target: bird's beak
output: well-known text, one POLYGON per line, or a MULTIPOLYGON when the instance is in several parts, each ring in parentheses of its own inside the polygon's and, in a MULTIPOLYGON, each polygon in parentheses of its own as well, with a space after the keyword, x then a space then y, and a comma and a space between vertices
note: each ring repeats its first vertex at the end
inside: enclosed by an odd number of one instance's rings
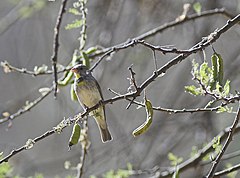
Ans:
POLYGON ((77 73, 77 69, 74 67, 70 70, 74 73, 77 73))

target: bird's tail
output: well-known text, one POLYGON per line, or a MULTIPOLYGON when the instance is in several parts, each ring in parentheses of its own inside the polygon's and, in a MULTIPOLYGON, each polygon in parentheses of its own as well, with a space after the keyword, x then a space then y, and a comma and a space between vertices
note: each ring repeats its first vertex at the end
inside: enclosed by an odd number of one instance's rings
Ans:
POLYGON ((112 140, 112 137, 110 132, 108 128, 105 116, 104 109, 102 108, 98 108, 98 110, 97 110, 94 112, 93 112, 95 120, 96 120, 100 133, 103 144, 104 143, 112 140))
POLYGON ((104 128, 101 128, 100 124, 99 127, 99 128, 101 136, 102 142, 104 143, 112 140, 112 137, 109 131, 108 127, 104 128))

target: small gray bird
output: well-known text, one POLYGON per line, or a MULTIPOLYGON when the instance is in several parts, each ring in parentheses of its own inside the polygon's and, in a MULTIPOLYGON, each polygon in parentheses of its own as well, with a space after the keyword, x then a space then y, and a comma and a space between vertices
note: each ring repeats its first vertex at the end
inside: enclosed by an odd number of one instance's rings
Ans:
MULTIPOLYGON (((75 65, 71 70, 75 75, 74 90, 81 105, 84 109, 92 107, 97 104, 98 104, 100 100, 103 100, 101 89, 97 81, 88 70, 86 66, 82 64, 75 65)), ((105 109, 104 104, 97 109, 93 111, 90 113, 95 119, 97 124, 100 131, 102 142, 112 141, 112 137, 110 133, 107 125, 105 113, 105 109)))

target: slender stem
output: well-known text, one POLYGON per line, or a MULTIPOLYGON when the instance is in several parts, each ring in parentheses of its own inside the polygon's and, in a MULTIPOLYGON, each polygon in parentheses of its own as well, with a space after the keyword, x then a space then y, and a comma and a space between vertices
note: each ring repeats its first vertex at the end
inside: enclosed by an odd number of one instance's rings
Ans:
POLYGON ((57 95, 57 82, 58 78, 57 73, 57 61, 58 57, 59 41, 59 33, 62 20, 63 14, 64 14, 67 1, 68 0, 62 0, 62 2, 57 19, 56 24, 54 30, 53 48, 53 51, 51 59, 52 63, 53 72, 54 82, 54 97, 58 96, 57 95))
POLYGON ((215 170, 221 159, 224 153, 232 140, 233 135, 239 121, 240 117, 240 102, 239 104, 236 116, 228 134, 228 136, 225 143, 220 151, 220 152, 214 161, 213 160, 212 167, 211 166, 210 170, 207 175, 206 178, 212 178, 214 176, 215 170))

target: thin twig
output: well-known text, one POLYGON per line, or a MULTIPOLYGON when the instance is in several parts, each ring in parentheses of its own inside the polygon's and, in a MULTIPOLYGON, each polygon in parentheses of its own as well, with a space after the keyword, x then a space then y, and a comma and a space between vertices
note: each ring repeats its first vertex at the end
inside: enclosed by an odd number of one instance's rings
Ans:
POLYGON ((152 50, 153 54, 154 66, 155 66, 155 70, 156 72, 158 68, 157 63, 156 54, 155 50, 152 50))
POLYGON ((82 24, 79 40, 80 40, 79 51, 82 51, 84 49, 86 41, 87 35, 87 21, 86 23, 87 10, 85 6, 86 6, 85 1, 86 0, 82 0, 78 1, 80 2, 80 9, 82 17, 81 19, 83 22, 83 26, 82 24))
POLYGON ((135 46, 137 44, 141 44, 153 50, 157 50, 160 51, 165 54, 166 53, 172 53, 181 54, 177 57, 184 56, 184 58, 188 57, 190 54, 198 52, 199 50, 203 50, 206 47, 210 45, 218 39, 221 34, 225 32, 234 25, 238 23, 239 23, 239 15, 236 16, 236 17, 228 21, 228 22, 225 26, 220 29, 215 31, 212 33, 207 37, 203 38, 203 40, 202 41, 191 48, 187 50, 181 50, 174 48, 168 48, 159 46, 155 46, 145 42, 145 41, 142 40, 142 38, 138 38, 130 39, 124 43, 121 44, 113 47, 104 53, 91 68, 90 71, 93 71, 100 63, 105 57, 110 55, 114 52, 116 52, 120 50, 126 49, 126 48, 135 46))
POLYGON ((5 117, 0 119, 0 124, 1 124, 8 121, 12 120, 21 115, 24 114, 24 113, 29 111, 39 103, 45 98, 53 91, 53 87, 52 87, 48 89, 49 90, 44 93, 42 93, 42 95, 33 101, 28 104, 29 105, 24 106, 21 108, 15 113, 10 115, 11 116, 5 117))
POLYGON ((214 174, 213 178, 214 177, 219 177, 220 178, 222 176, 230 173, 240 169, 240 164, 236 164, 238 165, 235 165, 231 167, 215 173, 214 174))
POLYGON ((232 125, 230 128, 227 139, 220 152, 214 161, 213 160, 212 167, 211 166, 210 170, 207 175, 206 178, 212 178, 214 176, 215 170, 221 159, 224 153, 232 140, 233 135, 239 121, 240 117, 240 104, 239 102, 238 110, 236 116, 232 125))
MULTIPOLYGON (((11 151, 11 153, 2 159, 0 160, 0 164, 4 163, 2 162, 7 162, 10 158, 19 153, 22 152, 22 151, 27 149, 26 146, 26 144, 24 145, 23 146, 18 148, 11 151)), ((47 137, 55 133, 55 132, 54 128, 53 130, 48 131, 43 134, 44 135, 39 136, 34 139, 33 140, 34 144, 35 143, 39 141, 42 140, 47 137)))
MULTIPOLYGON (((237 151, 223 155, 221 160, 224 161, 222 160, 227 160, 240 156, 240 150, 237 151)), ((204 166, 212 163, 212 161, 210 160, 206 161, 204 161, 200 163, 200 166, 204 166)))
MULTIPOLYGON (((36 72, 34 68, 34 71, 27 70, 26 68, 18 68, 11 65, 6 61, 2 61, 1 64, 1 65, 6 73, 13 72, 18 72, 18 73, 30 75, 34 77, 36 76, 43 75, 47 75, 55 73, 51 70, 47 70, 43 69, 42 71, 41 67, 43 66, 37 67, 37 68, 36 72)), ((62 67, 62 69, 57 71, 57 74, 65 72, 70 70, 72 68, 70 67, 62 67)))
MULTIPOLYGON (((230 102, 232 100, 229 100, 229 102, 226 102, 221 104, 220 106, 209 108, 203 108, 187 109, 186 108, 180 109, 174 109, 159 107, 161 106, 156 107, 152 106, 152 109, 156 111, 167 112, 165 113, 173 114, 171 113, 176 114, 190 113, 193 114, 191 113, 202 112, 209 112, 218 111, 220 108, 225 106, 233 102, 230 102)), ((125 98, 126 100, 131 101, 135 104, 142 107, 146 107, 144 103, 137 101, 132 101, 132 99, 126 98, 125 98)), ((119 96, 123 95, 119 93, 110 88, 108 88, 109 91, 118 96, 119 96)))
POLYGON ((63 15, 66 10, 65 9, 67 1, 68 0, 62 0, 62 2, 58 15, 56 23, 54 30, 53 48, 53 52, 51 58, 53 71, 54 83, 54 97, 58 96, 57 95, 57 82, 58 84, 57 67, 58 52, 59 46, 59 33, 62 19, 63 15))
MULTIPOLYGON (((128 78, 130 82, 130 85, 128 89, 128 93, 129 92, 135 91, 131 88, 135 87, 134 88, 136 92, 137 90, 138 92, 138 88, 135 77, 136 73, 133 71, 132 66, 134 65, 130 65, 128 68, 128 69, 130 72, 131 77, 129 78, 128 78)), ((133 102, 136 98, 137 97, 134 97, 130 100, 128 101, 130 101, 128 105, 127 104, 126 109, 129 109, 133 102)))
MULTIPOLYGON (((214 15, 219 14, 226 16, 228 18, 233 18, 233 15, 232 15, 225 10, 224 8, 219 8, 221 9, 216 9, 200 12, 202 13, 197 13, 187 16, 183 19, 179 20, 176 20, 176 19, 170 22, 164 24, 149 31, 134 38, 132 39, 139 40, 143 40, 153 36, 166 30, 170 28, 175 27, 189 21, 195 20, 199 18, 210 16, 214 15)), ((106 48, 102 50, 100 50, 89 56, 92 58, 105 54, 110 55, 110 53, 114 52, 114 49, 118 47, 118 46, 122 46, 128 42, 128 39, 127 41, 119 44, 112 47, 106 48)), ((98 63, 100 62, 96 62, 98 63)), ((97 65, 99 64, 95 64, 97 65)), ((99 59, 100 61, 100 58, 99 59)))
MULTIPOLYGON (((117 96, 107 100, 99 102, 99 103, 92 107, 87 109, 87 110, 80 114, 79 115, 81 115, 81 119, 84 120, 83 118, 88 115, 91 111, 95 110, 99 107, 110 103, 111 104, 116 101, 123 100, 123 99, 136 97, 151 83, 160 75, 164 73, 173 66, 179 63, 188 57, 191 54, 181 54, 174 58, 155 72, 148 78, 139 86, 139 90, 131 93, 127 93, 124 95, 117 96)), ((240 13, 239 15, 232 19, 228 21, 226 25, 225 25, 217 31, 214 32, 214 34, 211 34, 211 38, 205 39, 198 43, 193 47, 191 49, 201 50, 217 40, 223 33, 230 29, 233 25, 237 24, 240 20, 240 13)), ((21 149, 17 151, 17 153, 11 154, 5 157, 1 160, 0 159, 0 164, 3 162, 7 161, 9 158, 18 153, 24 150, 25 149, 21 149)), ((78 116, 77 119, 75 115, 73 119, 71 119, 71 123, 74 123, 78 118, 79 120, 79 116, 78 116)), ((51 133, 44 137, 44 138, 48 136, 53 134, 56 130, 52 130, 54 131, 48 131, 51 133)), ((43 139, 41 135, 39 139, 32 140, 36 142, 43 139)), ((194 157, 190 159, 200 159, 199 157, 197 158, 194 157)), ((239 97, 235 97, 234 99, 239 100, 239 97)), ((64 129, 68 124, 61 129, 64 129)), ((173 172, 175 170, 175 166, 174 168, 173 172)), ((169 175, 169 171, 167 174, 169 175)))
MULTIPOLYGON (((214 139, 211 141, 205 146, 197 152, 194 156, 190 158, 178 165, 179 172, 182 172, 188 169, 196 166, 206 155, 214 150, 212 146, 216 141, 214 139)), ((175 170, 175 166, 168 168, 168 170, 164 171, 156 171, 154 176, 151 177, 153 178, 171 177, 174 174, 175 170)), ((227 139, 228 136, 231 130, 231 127, 228 127, 221 131, 215 138, 221 137, 221 140, 227 139)), ((240 132, 240 124, 238 124, 235 130, 235 133, 233 134, 236 134, 240 132)))
POLYGON ((87 151, 90 145, 88 137, 88 126, 87 121, 86 119, 83 123, 83 129, 81 130, 82 140, 80 140, 82 148, 81 152, 80 161, 78 164, 78 169, 77 178, 81 178, 83 175, 83 170, 85 162, 87 151))
MULTIPOLYGON (((75 123, 75 121, 80 119, 81 117, 82 119, 81 114, 78 114, 72 117, 67 118, 62 121, 55 127, 51 130, 48 131, 41 135, 37 137, 32 140, 32 144, 33 142, 34 144, 44 139, 49 136, 55 134, 53 133, 58 133, 58 134, 62 132, 62 130, 71 124, 75 123)), ((18 148, 11 151, 12 152, 0 160, 0 164, 2 164, 4 162, 8 162, 9 159, 15 155, 23 151, 29 149, 25 146, 27 146, 27 144, 24 144, 24 145, 18 148)))

